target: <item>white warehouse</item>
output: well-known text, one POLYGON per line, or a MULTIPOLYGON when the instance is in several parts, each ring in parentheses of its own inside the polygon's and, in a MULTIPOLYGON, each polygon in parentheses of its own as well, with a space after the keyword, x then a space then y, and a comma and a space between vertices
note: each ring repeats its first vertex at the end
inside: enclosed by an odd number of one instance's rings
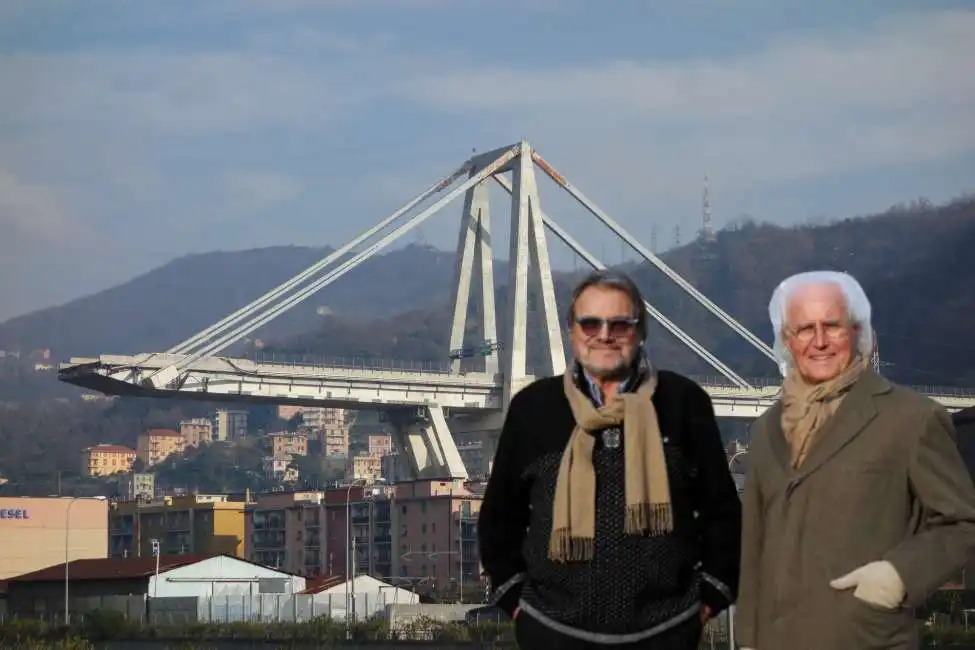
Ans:
POLYGON ((269 620, 293 617, 295 606, 294 596, 306 588, 305 578, 260 565, 228 555, 208 556, 181 556, 152 557, 83 559, 73 561, 67 566, 60 564, 10 579, 8 583, 8 613, 29 616, 64 612, 65 576, 68 580, 70 612, 80 613, 88 610, 109 608, 124 611, 131 618, 141 618, 148 615, 151 620, 162 623, 193 621, 269 620))

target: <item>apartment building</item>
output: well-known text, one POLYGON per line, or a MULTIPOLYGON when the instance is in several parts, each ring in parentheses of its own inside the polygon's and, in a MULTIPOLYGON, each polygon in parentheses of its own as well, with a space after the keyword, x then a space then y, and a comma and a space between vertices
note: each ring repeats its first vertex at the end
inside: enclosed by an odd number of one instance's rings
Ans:
POLYGON ((221 409, 216 412, 213 423, 213 440, 218 441, 230 441, 245 438, 248 432, 248 411, 242 411, 221 409))
POLYGON ((278 418, 285 420, 289 420, 299 413, 302 417, 301 429, 307 432, 310 440, 316 443, 315 452, 324 455, 348 453, 350 427, 355 419, 353 412, 345 409, 318 407, 278 406, 278 418))
POLYGON ((390 532, 391 490, 384 486, 349 486, 325 491, 274 493, 258 496, 254 505, 249 509, 247 529, 251 561, 307 576, 345 575, 347 559, 351 559, 353 544, 355 548, 355 572, 384 578, 393 575, 390 532))
POLYGON ((367 444, 368 454, 374 456, 383 456, 393 451, 393 445, 392 436, 387 434, 380 434, 378 435, 369 435, 367 438, 367 444))
POLYGON ((263 441, 266 449, 272 457, 278 458, 286 456, 304 456, 308 454, 308 439, 306 435, 298 433, 282 432, 277 432, 266 435, 263 441))
POLYGON ((184 439, 186 446, 191 447, 198 447, 203 444, 211 442, 214 437, 214 431, 213 422, 205 418, 196 418, 179 422, 179 432, 184 439))
POLYGON ((246 558, 245 533, 245 515, 246 497, 234 498, 227 495, 185 495, 148 500, 133 500, 113 502, 109 510, 109 555, 115 557, 152 556, 153 539, 159 541, 161 555, 194 554, 227 554, 246 558))
POLYGON ((184 450, 186 445, 183 436, 171 429, 151 429, 140 434, 137 444, 137 457, 148 467, 155 465, 173 454, 181 454, 184 450))
POLYGON ((137 500, 148 501, 155 497, 155 475, 151 473, 136 473, 132 472, 122 476, 119 481, 119 494, 123 500, 137 500))
POLYGON ((326 455, 346 455, 349 453, 350 441, 350 433, 349 428, 345 427, 340 428, 335 427, 322 430, 320 436, 322 443, 323 453, 326 455))
POLYGON ((392 486, 349 486, 327 490, 260 495, 248 509, 246 529, 250 560, 306 576, 344 574, 347 570, 346 560, 354 559, 354 574, 370 574, 380 579, 399 578, 447 591, 458 589, 463 581, 465 594, 478 591, 480 582, 480 567, 476 541, 476 520, 482 497, 464 485, 463 481, 418 481, 392 486))
POLYGON ((345 477, 347 481, 364 481, 371 484, 379 481, 382 477, 382 457, 374 455, 357 455, 347 459, 345 477))
POLYGON ((121 445, 107 444, 101 444, 86 448, 81 451, 81 475, 88 477, 103 477, 131 471, 137 455, 135 450, 121 445))
POLYGON ((353 416, 351 411, 344 409, 320 407, 299 407, 301 409, 303 424, 314 429, 324 430, 330 428, 347 428, 352 425, 353 416))
POLYGON ((289 483, 298 481, 300 477, 299 471, 292 464, 294 457, 290 453, 282 456, 264 456, 262 459, 262 470, 268 478, 282 482, 289 483))
POLYGON ((473 492, 461 481, 414 481, 396 484, 396 495, 392 520, 398 578, 430 578, 439 590, 459 588, 461 581, 466 582, 465 593, 479 583, 481 572, 476 537, 476 524, 482 498, 481 494, 473 492))
POLYGON ((319 491, 301 491, 288 493, 270 493, 257 496, 255 503, 248 505, 245 522, 245 535, 248 547, 248 559, 259 564, 306 576, 317 576, 331 573, 327 556, 327 548, 323 549, 321 532, 324 527, 323 493, 319 491))

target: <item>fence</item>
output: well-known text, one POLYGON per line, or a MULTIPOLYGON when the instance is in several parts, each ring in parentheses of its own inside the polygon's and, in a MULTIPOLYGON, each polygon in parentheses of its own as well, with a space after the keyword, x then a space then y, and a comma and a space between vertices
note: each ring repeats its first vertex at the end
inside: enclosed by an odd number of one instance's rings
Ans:
POLYGON ((344 594, 317 594, 313 595, 295 594, 232 594, 209 597, 161 597, 148 599, 149 622, 153 624, 214 623, 246 622, 255 623, 300 623, 323 617, 340 620, 364 620, 383 615, 387 606, 410 601, 406 599, 398 601, 398 591, 392 596, 382 593, 361 593, 350 594, 347 602, 344 594))

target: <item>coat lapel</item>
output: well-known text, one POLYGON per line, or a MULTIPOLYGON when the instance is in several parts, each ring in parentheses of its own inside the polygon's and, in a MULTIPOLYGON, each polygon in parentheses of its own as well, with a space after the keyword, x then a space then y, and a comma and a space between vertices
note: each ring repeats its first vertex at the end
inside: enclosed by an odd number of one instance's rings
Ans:
POLYGON ((782 430, 781 423, 781 417, 782 405, 780 400, 769 409, 767 422, 768 430, 768 438, 772 452, 780 468, 787 474, 791 474, 791 450, 782 430))
MULTIPOLYGON (((835 414, 824 424, 822 429, 818 432, 805 460, 798 470, 798 475, 800 479, 813 473, 835 456, 861 433, 864 428, 878 415, 874 403, 874 396, 887 392, 892 388, 888 381, 871 371, 867 371, 852 388, 835 414)), ((788 445, 785 441, 784 436, 780 436, 788 454, 788 445)))
POLYGON ((764 435, 764 440, 775 463, 775 471, 768 473, 765 479, 769 495, 773 495, 786 490, 787 486, 794 475, 791 465, 791 450, 783 434, 781 426, 781 402, 776 402, 766 413, 763 417, 764 435))

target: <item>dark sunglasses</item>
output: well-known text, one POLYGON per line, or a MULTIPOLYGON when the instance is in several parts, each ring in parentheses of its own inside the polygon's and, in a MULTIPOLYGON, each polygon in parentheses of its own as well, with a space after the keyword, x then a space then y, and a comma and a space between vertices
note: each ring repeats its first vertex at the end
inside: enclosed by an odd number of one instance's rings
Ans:
POLYGON ((588 337, 593 337, 602 333, 605 326, 610 337, 623 337, 632 333, 638 322, 638 319, 631 317, 615 317, 607 319, 596 317, 585 316, 576 318, 576 322, 583 334, 588 337))

